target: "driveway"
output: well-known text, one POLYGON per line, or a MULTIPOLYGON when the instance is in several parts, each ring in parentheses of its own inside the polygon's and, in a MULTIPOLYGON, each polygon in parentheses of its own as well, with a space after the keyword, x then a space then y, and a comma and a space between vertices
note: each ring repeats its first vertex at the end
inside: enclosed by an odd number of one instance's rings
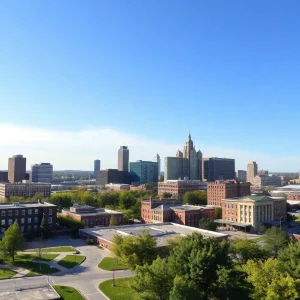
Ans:
MULTIPOLYGON (((112 271, 106 271, 98 268, 98 264, 102 259, 104 257, 110 256, 110 253, 106 249, 102 250, 95 246, 86 245, 81 239, 72 239, 68 236, 59 236, 49 240, 44 247, 67 246, 72 246, 79 250, 81 254, 86 256, 86 260, 80 265, 69 270, 68 269, 49 276, 27 277, 12 279, 0 280, 0 291, 10 290, 14 290, 17 288, 27 288, 29 287, 47 283, 48 281, 52 284, 70 286, 76 288, 85 296, 87 300, 97 300, 108 299, 98 290, 99 283, 112 278, 112 271)), ((134 275, 133 273, 128 271, 115 271, 115 278, 129 277, 134 275)), ((31 249, 35 248, 37 244, 34 242, 29 243, 27 248, 31 249)), ((55 262, 51 265, 55 266, 55 262)))

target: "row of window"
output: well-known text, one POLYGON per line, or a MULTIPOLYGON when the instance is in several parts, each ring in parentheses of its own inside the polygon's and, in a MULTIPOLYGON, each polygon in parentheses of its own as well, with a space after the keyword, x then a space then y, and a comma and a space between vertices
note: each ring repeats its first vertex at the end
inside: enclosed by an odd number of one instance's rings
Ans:
MULTIPOLYGON (((14 215, 17 216, 19 215, 19 210, 15 209, 16 210, 2 210, 1 212, 1 216, 12 216, 14 211, 14 215)), ((27 212, 28 215, 32 215, 33 214, 33 210, 32 209, 28 209, 27 212)), ((26 215, 26 210, 24 209, 21 210, 21 215, 26 215)), ((39 210, 38 209, 34 209, 34 213, 36 216, 39 212, 39 210)), ((49 209, 49 215, 52 215, 52 209, 49 209)))
MULTIPOLYGON (((1 225, 4 226, 8 225, 12 225, 14 221, 13 219, 2 219, 1 221, 1 225)), ((34 219, 30 217, 27 218, 27 223, 32 223, 32 220, 34 223, 38 223, 39 222, 39 218, 38 217, 34 217, 34 219)), ((48 224, 52 224, 52 217, 48 217, 48 224)), ((21 224, 24 224, 25 222, 25 218, 21 218, 20 221, 21 224)))
MULTIPOLYGON (((31 231, 33 227, 34 230, 35 231, 37 231, 39 227, 37 226, 39 225, 35 225, 32 227, 31 225, 28 225, 27 227, 27 231, 31 231)), ((5 227, 1 227, 1 233, 4 233, 6 229, 5 227)), ((23 226, 20 226, 21 231, 23 232, 25 229, 26 228, 22 225, 23 226)))

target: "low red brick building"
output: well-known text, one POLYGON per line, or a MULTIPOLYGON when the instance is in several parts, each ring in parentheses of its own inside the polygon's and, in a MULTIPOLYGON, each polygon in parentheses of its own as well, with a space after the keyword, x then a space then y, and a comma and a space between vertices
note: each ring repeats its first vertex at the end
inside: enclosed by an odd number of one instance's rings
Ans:
POLYGON ((287 194, 287 200, 298 200, 299 202, 300 198, 300 193, 289 193, 291 194, 287 194))
POLYGON ((211 182, 207 184, 207 201, 208 205, 222 206, 221 205, 221 200, 226 198, 241 197, 251 195, 250 187, 250 183, 243 183, 236 180, 229 180, 225 181, 219 181, 211 182))
POLYGON ((123 214, 124 213, 115 211, 102 208, 98 208, 98 209, 92 206, 84 205, 75 205, 71 207, 69 208, 71 209, 63 209, 62 211, 62 215, 66 216, 70 216, 78 221, 82 222, 87 226, 91 227, 98 226, 108 226, 110 221, 110 217, 114 216, 118 224, 119 225, 123 224, 123 214))
POLYGON ((199 222, 201 218, 209 218, 213 219, 214 215, 215 207, 209 206, 184 205, 179 201, 175 199, 151 199, 142 201, 141 210, 141 217, 143 222, 149 224, 171 222, 183 225, 192 226, 198 226, 199 222))

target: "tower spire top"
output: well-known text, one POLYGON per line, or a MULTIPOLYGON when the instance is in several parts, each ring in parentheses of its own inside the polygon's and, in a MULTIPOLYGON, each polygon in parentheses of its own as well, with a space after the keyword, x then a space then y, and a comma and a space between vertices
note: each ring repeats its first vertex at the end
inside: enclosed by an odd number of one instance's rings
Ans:
POLYGON ((189 131, 188 138, 191 139, 190 129, 189 131))

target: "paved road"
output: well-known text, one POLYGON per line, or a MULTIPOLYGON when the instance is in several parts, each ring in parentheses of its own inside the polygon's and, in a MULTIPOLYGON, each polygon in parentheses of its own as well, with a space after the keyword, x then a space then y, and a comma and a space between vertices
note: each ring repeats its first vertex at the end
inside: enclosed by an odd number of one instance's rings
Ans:
MULTIPOLYGON (((0 281, 0 291, 14 291, 15 289, 26 288, 30 286, 37 286, 45 284, 49 281, 52 284, 71 286, 77 289, 89 300, 99 300, 106 299, 98 289, 99 283, 108 279, 112 279, 112 271, 105 271, 98 268, 98 263, 101 261, 103 257, 109 256, 109 252, 105 250, 101 250, 94 246, 87 246, 81 239, 73 240, 68 237, 57 237, 48 241, 47 246, 48 247, 65 245, 63 246, 75 246, 82 254, 86 256, 86 260, 80 265, 70 270, 66 270, 49 276, 27 277, 3 280, 0 281)), ((134 275, 128 271, 115 271, 115 278, 120 278, 134 275)), ((27 246, 30 248, 35 248, 34 243, 27 246)))

